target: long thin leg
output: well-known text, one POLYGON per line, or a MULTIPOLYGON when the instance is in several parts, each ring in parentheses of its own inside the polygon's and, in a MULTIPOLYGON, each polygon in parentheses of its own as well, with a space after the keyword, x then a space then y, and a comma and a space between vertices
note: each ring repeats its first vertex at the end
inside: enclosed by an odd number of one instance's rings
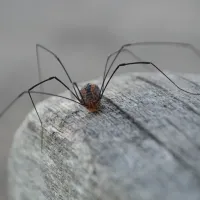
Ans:
MULTIPOLYGON (((32 98, 30 91, 36 87, 44 83, 53 79, 57 80, 59 82, 64 86, 70 91, 71 91, 72 94, 76 97, 74 93, 69 89, 69 87, 64 84, 61 80, 56 77, 51 77, 47 79, 37 84, 36 84, 29 89, 28 92, 33 105, 40 121, 41 125, 42 128, 43 129, 42 123, 42 121, 37 110, 32 98)), ((41 143, 41 148, 43 144, 43 131, 42 129, 42 134, 41 137, 42 138, 41 143)), ((79 101, 78 97, 77 100, 79 101)), ((81 105, 81 102, 80 103, 81 105)))
MULTIPOLYGON (((126 44, 122 46, 119 50, 109 55, 106 61, 104 72, 103 78, 103 82, 102 85, 101 90, 105 90, 103 89, 105 82, 106 78, 111 68, 119 55, 123 50, 126 47, 140 46, 151 45, 159 46, 162 45, 174 46, 188 49, 190 50, 200 58, 200 50, 195 47, 192 44, 180 42, 162 41, 160 42, 154 41, 150 42, 139 42, 126 44), (108 69, 109 70, 107 70, 109 58, 110 59, 110 58, 115 55, 115 56, 108 69)), ((139 58, 139 57, 134 54, 134 56, 139 58)))
MULTIPOLYGON (((78 99, 78 95, 74 87, 72 80, 67 71, 64 65, 58 56, 53 52, 42 45, 38 44, 36 44, 36 49, 37 63, 38 67, 39 81, 40 82, 42 81, 41 78, 42 80, 41 73, 40 61, 39 56, 39 48, 40 48, 46 51, 52 55, 54 56, 61 66, 65 72, 70 82, 71 83, 76 95, 77 100, 78 99)), ((41 86, 41 91, 44 91, 42 85, 41 86)))
POLYGON ((76 99, 77 98, 78 102, 79 100, 73 92, 72 92, 68 86, 59 79, 58 78, 54 76, 55 77, 51 77, 43 81, 42 81, 35 85, 30 88, 29 90, 31 90, 36 87, 50 80, 54 79, 61 83, 66 89, 67 87, 67 91, 68 89, 76 99))
MULTIPOLYGON (((23 95, 28 93, 34 108, 37 114, 41 124, 41 128, 43 129, 42 121, 40 117, 38 112, 37 111, 35 104, 32 98, 31 94, 41 94, 45 95, 58 97, 61 98, 72 101, 81 105, 80 103, 72 99, 58 95, 57 95, 50 93, 45 92, 33 91, 25 91, 21 93, 5 108, 0 114, 0 118, 6 113, 15 102, 23 96, 23 95)), ((41 142, 41 150, 43 146, 43 131, 42 129, 41 142)))
POLYGON ((85 103, 84 100, 84 99, 78 86, 76 82, 73 82, 73 83, 77 89, 82 100, 83 105, 85 103))
MULTIPOLYGON (((141 58, 128 49, 125 49, 123 45, 123 48, 114 52, 108 56, 106 61, 105 68, 103 76, 103 80, 100 90, 100 94, 103 89, 105 82, 105 80, 108 74, 106 76, 106 71, 108 63, 111 57, 112 57, 116 54, 118 54, 119 57, 119 54, 123 52, 127 52, 134 58, 138 61, 142 61, 145 60, 141 58)), ((115 61, 117 58, 114 60, 112 61, 115 61)), ((113 65, 114 62, 112 64, 113 65)))
MULTIPOLYGON (((21 93, 5 108, 0 114, 0 118, 3 117, 3 116, 10 108, 17 100, 25 94, 29 92, 27 91, 25 91, 21 93)), ((83 105, 78 102, 72 99, 58 95, 57 95, 50 93, 45 92, 33 91, 29 91, 30 93, 37 94, 41 94, 45 95, 58 97, 63 98, 67 100, 69 100, 79 104, 81 105, 83 105)))
POLYGON ((106 62, 104 70, 102 85, 100 89, 100 93, 101 92, 105 89, 102 88, 104 88, 105 80, 110 70, 110 69, 119 55, 124 49, 126 47, 131 46, 131 44, 126 44, 122 46, 119 50, 112 53, 108 56, 106 62), (112 62, 111 63, 109 68, 107 72, 107 67, 109 60, 114 54, 115 56, 112 62))
MULTIPOLYGON (((67 99, 74 102, 81 104, 81 102, 77 102, 71 99, 57 95, 56 95, 49 93, 41 92, 31 91, 31 90, 40 85, 44 83, 53 79, 57 80, 59 82, 64 86, 70 91, 71 91, 74 96, 74 93, 60 80, 56 77, 51 77, 47 79, 38 83, 33 86, 27 91, 23 92, 8 105, 0 114, 0 117, 2 117, 5 112, 17 101, 20 97, 26 93, 28 93, 34 108, 41 124, 41 128, 43 129, 43 128, 42 121, 36 108, 35 104, 31 95, 31 93, 34 93, 43 94, 55 96, 67 99)), ((42 140, 41 141, 41 146, 43 143, 43 130, 42 131, 42 137, 41 135, 42 140)))
POLYGON ((128 63, 123 63, 117 66, 109 78, 103 90, 102 91, 100 100, 102 98, 103 94, 111 79, 115 73, 121 66, 136 65, 140 64, 151 65, 164 75, 169 81, 179 89, 180 89, 180 90, 193 95, 200 95, 200 93, 194 93, 181 88, 182 87, 180 87, 172 80, 161 70, 154 64, 151 62, 132 62, 128 63))

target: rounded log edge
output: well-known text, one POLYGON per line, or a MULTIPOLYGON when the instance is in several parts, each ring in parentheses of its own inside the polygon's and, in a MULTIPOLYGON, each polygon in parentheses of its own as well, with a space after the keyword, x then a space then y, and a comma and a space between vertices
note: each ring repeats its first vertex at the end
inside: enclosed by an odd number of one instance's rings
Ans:
MULTIPOLYGON (((200 96, 193 96, 180 91, 176 88, 164 77, 157 73, 131 73, 115 77, 110 83, 102 100, 101 110, 97 113, 89 113, 84 107, 63 99, 52 97, 37 105, 40 114, 45 128, 43 132, 44 136, 44 145, 41 153, 41 128, 37 116, 34 111, 30 112, 15 134, 10 154, 8 166, 9 176, 8 184, 9 190, 9 196, 11 200, 55 200, 59 199, 74 200, 161 200, 200 200, 200 96)), ((185 75, 175 75, 167 73, 180 86, 188 90, 196 92, 200 91, 200 75, 189 74, 185 75)), ((101 81, 97 80, 92 82, 100 85, 101 81)), ((69 95, 66 91, 65 95, 69 95)))

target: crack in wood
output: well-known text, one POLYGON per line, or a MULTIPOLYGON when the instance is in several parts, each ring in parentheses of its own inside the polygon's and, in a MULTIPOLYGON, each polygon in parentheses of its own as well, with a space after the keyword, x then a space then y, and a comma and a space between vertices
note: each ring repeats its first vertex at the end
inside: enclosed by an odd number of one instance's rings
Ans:
POLYGON ((135 78, 146 83, 153 86, 153 87, 157 88, 166 92, 168 92, 168 90, 159 85, 158 85, 155 83, 143 77, 139 76, 138 76, 135 78))
POLYGON ((178 132, 183 134, 188 141, 199 150, 200 150, 200 145, 199 145, 192 140, 192 138, 191 138, 182 130, 175 124, 169 119, 167 118, 165 118, 166 122, 177 130, 178 132))
POLYGON ((197 177, 200 182, 200 175, 196 169, 191 165, 188 163, 172 150, 165 145, 165 143, 164 143, 160 140, 152 133, 139 122, 137 121, 130 115, 125 111, 122 109, 110 99, 106 97, 107 101, 112 104, 112 105, 116 107, 117 111, 118 109, 124 117, 129 120, 134 124, 135 124, 137 128, 141 131, 141 133, 148 135, 149 137, 150 138, 157 143, 157 144, 168 152, 183 166, 189 170, 191 170, 193 174, 197 177))

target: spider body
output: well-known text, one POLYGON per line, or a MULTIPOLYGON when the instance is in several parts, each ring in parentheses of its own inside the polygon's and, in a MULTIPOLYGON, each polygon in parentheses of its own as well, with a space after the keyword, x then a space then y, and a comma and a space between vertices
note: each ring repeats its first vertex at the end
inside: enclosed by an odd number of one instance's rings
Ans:
POLYGON ((89 111, 94 112, 98 111, 98 110, 100 106, 100 91, 99 87, 95 84, 93 84, 89 83, 85 85, 80 91, 80 93, 82 97, 82 103, 89 111))

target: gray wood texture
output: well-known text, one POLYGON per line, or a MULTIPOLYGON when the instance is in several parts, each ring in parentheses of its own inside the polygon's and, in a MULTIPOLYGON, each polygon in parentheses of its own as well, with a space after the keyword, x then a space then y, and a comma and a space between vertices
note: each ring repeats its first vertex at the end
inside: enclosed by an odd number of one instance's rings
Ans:
MULTIPOLYGON (((30 113, 15 134, 9 160, 9 195, 11 200, 55 200, 59 199, 74 200, 180 200, 200 200, 200 96, 194 96, 180 91, 176 88, 162 75, 158 73, 131 73, 114 78, 105 93, 99 113, 90 113, 83 107, 63 99, 52 97, 37 105, 45 127, 44 136, 44 146, 42 154, 40 147, 40 124, 34 110, 30 113)), ((176 75, 167 73, 177 84, 186 89, 195 92, 200 91, 200 75, 176 75)), ((91 82, 100 84, 99 80, 91 82)), ((66 91, 65 95, 70 96, 66 91)))

